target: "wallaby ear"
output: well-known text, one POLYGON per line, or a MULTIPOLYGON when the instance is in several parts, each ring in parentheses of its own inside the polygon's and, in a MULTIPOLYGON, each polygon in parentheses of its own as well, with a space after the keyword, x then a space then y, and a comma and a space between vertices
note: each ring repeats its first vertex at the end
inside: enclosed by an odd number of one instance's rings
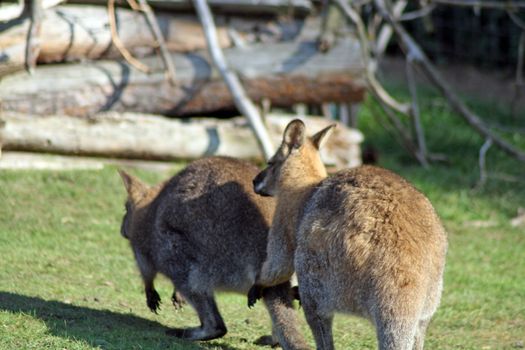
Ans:
POLYGON ((303 145, 305 138, 305 125, 300 119, 295 119, 288 124, 284 132, 283 142, 290 150, 299 148, 303 145))
POLYGON ((123 170, 122 169, 118 169, 118 172, 122 179, 122 180, 127 192, 129 193, 131 189, 133 181, 133 180, 132 176, 127 173, 123 170))
POLYGON ((122 179, 127 192, 129 197, 134 201, 138 200, 139 198, 143 196, 146 191, 148 186, 143 183, 137 178, 125 172, 124 170, 118 169, 118 171, 122 179))
POLYGON ((316 148, 319 150, 325 143, 328 138, 331 134, 336 126, 336 124, 333 124, 329 126, 316 133, 316 134, 311 137, 311 140, 316 148))

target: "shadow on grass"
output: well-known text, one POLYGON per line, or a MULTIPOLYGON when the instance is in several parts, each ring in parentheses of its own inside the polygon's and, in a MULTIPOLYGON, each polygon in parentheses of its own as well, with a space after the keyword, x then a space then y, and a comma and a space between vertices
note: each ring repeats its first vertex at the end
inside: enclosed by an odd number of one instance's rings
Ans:
POLYGON ((105 310, 98 310, 85 307, 71 305, 56 301, 53 301, 6 292, 0 292, 0 311, 6 311, 14 313, 26 314, 39 319, 45 323, 50 334, 67 339, 84 341, 92 346, 107 349, 126 348, 125 344, 129 344, 128 348, 155 349, 171 349, 199 350, 211 348, 226 350, 235 350, 235 348, 224 344, 219 340, 206 343, 195 343, 171 337, 164 335, 167 328, 158 322, 152 321, 129 314, 123 314, 105 310))

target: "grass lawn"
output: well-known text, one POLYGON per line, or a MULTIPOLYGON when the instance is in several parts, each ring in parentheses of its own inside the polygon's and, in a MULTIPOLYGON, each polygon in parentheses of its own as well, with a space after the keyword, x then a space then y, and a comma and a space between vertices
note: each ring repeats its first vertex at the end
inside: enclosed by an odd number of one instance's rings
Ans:
MULTIPOLYGON (((175 312, 169 304, 172 288, 166 280, 159 279, 158 290, 165 303, 157 316, 147 309, 140 279, 127 241, 119 236, 120 221, 124 211, 125 192, 115 168, 110 167, 100 171, 47 172, 43 171, 0 171, 0 349, 259 349, 252 342, 260 336, 270 333, 269 320, 261 303, 249 311, 244 296, 225 294, 218 295, 218 303, 229 330, 224 338, 209 342, 191 343, 164 336, 166 326, 195 326, 199 322, 190 307, 175 312)), ((477 153, 483 141, 448 110, 443 101, 428 95, 422 107, 430 150, 447 154, 449 162, 422 169, 406 154, 391 135, 372 116, 377 108, 368 101, 361 112, 360 126, 369 143, 379 151, 381 165, 394 170, 409 179, 431 199, 443 219, 449 233, 449 250, 442 303, 427 333, 427 349, 512 349, 525 346, 525 227, 512 227, 510 220, 517 215, 517 207, 525 207, 525 183, 490 178, 482 190, 471 189, 478 179, 477 153)), ((376 345, 373 329, 367 322, 354 317, 338 316, 335 322, 335 336, 337 349, 375 349, 376 345)), ((488 172, 506 174, 525 179, 525 166, 492 148, 487 155, 488 172)), ((510 117, 497 108, 477 103, 476 107, 499 123, 510 123, 510 117)), ((153 184, 167 175, 142 171, 136 173, 153 184)), ((524 136, 507 134, 513 141, 524 147, 524 136)), ((303 317, 301 325, 313 346, 312 339, 303 317)))

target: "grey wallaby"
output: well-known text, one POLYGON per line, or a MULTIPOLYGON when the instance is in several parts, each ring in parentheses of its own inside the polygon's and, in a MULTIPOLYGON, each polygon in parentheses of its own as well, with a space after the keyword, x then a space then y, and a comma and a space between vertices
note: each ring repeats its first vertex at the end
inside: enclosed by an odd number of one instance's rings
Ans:
POLYGON ((248 305, 253 305, 263 288, 287 281, 295 270, 298 279, 299 296, 318 349, 334 349, 332 327, 334 313, 339 312, 356 314, 368 318, 376 329, 378 343, 381 350, 419 350, 423 348, 425 331, 440 302, 447 245, 446 233, 433 207, 427 198, 400 176, 379 167, 366 166, 340 171, 329 178, 319 155, 319 148, 332 129, 331 125, 310 138, 305 135, 305 125, 299 120, 294 120, 286 128, 281 146, 263 171, 253 180, 256 193, 277 197, 277 205, 270 233, 266 260, 257 281, 248 294, 248 305))
MULTIPOLYGON (((144 283, 148 307, 155 313, 159 305, 160 298, 154 287, 154 280, 158 272, 165 275, 172 281, 177 291, 174 295, 174 303, 180 303, 182 297, 196 310, 201 323, 199 327, 183 329, 170 329, 167 333, 174 336, 191 340, 209 340, 223 336, 228 331, 218 309, 213 295, 216 290, 232 291, 246 294, 254 282, 266 255, 267 237, 275 206, 273 199, 263 198, 254 193, 251 181, 260 169, 247 162, 225 157, 210 157, 193 162, 174 177, 156 186, 151 187, 123 171, 119 171, 129 195, 120 233, 129 240, 144 283)), ((274 338, 284 349, 304 349, 308 348, 296 326, 297 322, 289 282, 285 282, 265 291, 264 299, 272 320, 274 338)))

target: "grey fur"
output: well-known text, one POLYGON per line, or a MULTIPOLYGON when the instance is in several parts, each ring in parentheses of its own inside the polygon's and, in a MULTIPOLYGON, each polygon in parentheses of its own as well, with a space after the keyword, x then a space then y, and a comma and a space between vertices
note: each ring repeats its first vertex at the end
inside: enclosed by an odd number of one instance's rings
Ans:
MULTIPOLYGON (((247 162, 224 157, 212 157, 193 162, 181 172, 166 182, 154 187, 149 187, 130 175, 120 172, 128 192, 127 211, 122 224, 122 235, 129 239, 144 282, 148 307, 156 313, 160 298, 155 290, 153 282, 158 272, 167 276, 180 294, 197 311, 202 326, 188 329, 170 329, 168 334, 191 340, 208 340, 223 336, 226 332, 226 327, 215 302, 214 292, 218 290, 231 291, 245 294, 254 282, 266 255, 267 236, 274 209, 274 199, 257 196, 252 189, 252 180, 259 169, 247 162)), ((273 322, 273 337, 286 349, 307 349, 306 344, 297 328, 296 312, 293 308, 289 281, 264 291, 264 299, 273 322)), ((174 302, 181 297, 174 293, 174 302)))

